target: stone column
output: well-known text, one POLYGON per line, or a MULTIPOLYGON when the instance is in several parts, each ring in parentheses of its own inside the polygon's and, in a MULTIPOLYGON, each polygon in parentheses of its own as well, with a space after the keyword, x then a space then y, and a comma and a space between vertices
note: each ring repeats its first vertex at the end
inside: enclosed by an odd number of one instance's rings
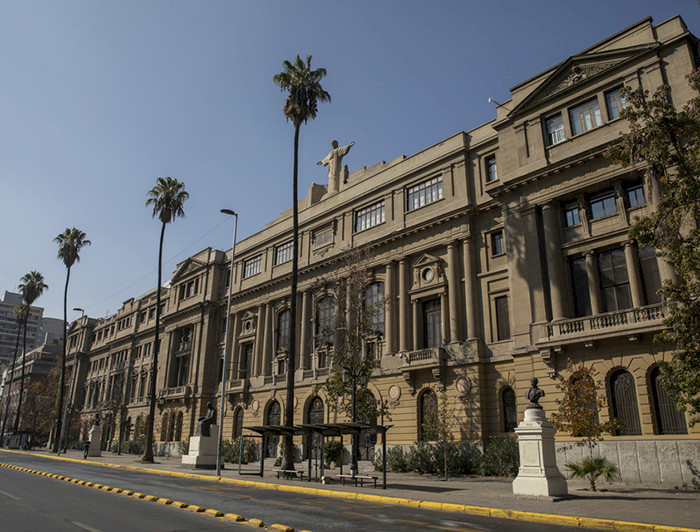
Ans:
POLYGON ((440 295, 441 315, 441 329, 442 343, 447 344, 452 341, 451 328, 447 326, 451 319, 451 315, 449 307, 448 298, 447 293, 443 293, 440 295))
POLYGON ((396 351, 395 330, 395 322, 394 301, 393 297, 395 280, 394 279, 394 261, 387 263, 385 270, 384 298, 385 312, 385 339, 386 353, 393 353, 396 351))
POLYGON ((412 319, 413 329, 412 333, 413 341, 413 350, 419 349, 420 343, 420 316, 419 301, 412 301, 412 319))
POLYGON ((265 326, 263 334, 263 347, 262 368, 261 375, 272 375, 271 361, 272 359, 272 336, 274 333, 274 327, 272 306, 269 302, 265 306, 265 326))
POLYGON ((254 371, 251 372, 251 376, 257 376, 262 374, 263 344, 264 346, 263 337, 263 332, 265 328, 265 309, 264 305, 259 305, 258 310, 256 334, 254 352, 254 358, 252 366, 254 371))
POLYGON ((557 202, 551 202, 543 206, 543 216, 544 236, 549 277, 549 287, 553 321, 560 320, 567 318, 566 304, 565 305, 564 266, 561 253, 560 211, 557 202))
POLYGON ((642 287, 639 263, 635 246, 633 241, 629 241, 624 244, 624 249, 626 264, 627 268, 633 307, 640 307, 644 305, 644 296, 642 287))
POLYGON ((399 261, 399 284, 398 288, 399 308, 399 351, 404 352, 409 351, 409 333, 408 329, 409 315, 409 295, 407 289, 407 285, 409 276, 408 271, 408 262, 406 258, 399 261))
POLYGON ((458 242, 452 242, 447 245, 448 255, 447 260, 448 288, 449 316, 449 334, 450 342, 459 342, 461 339, 459 323, 460 323, 459 316, 460 289, 459 282, 459 260, 457 252, 458 242))
POLYGON ((309 354, 309 348, 310 344, 309 339, 310 326, 309 309, 309 295, 308 291, 302 291, 301 319, 300 351, 301 362, 299 369, 310 369, 309 354))
POLYGON ((590 251, 586 253, 586 266, 589 288, 589 293, 591 305, 591 313, 594 315, 600 314, 602 310, 602 304, 600 286, 598 267, 597 258, 594 251, 590 251))
POLYGON ((474 261, 474 251, 473 240, 470 235, 463 242, 464 283, 465 287, 465 304, 466 322, 467 330, 465 335, 467 339, 478 339, 480 336, 478 332, 478 309, 479 307, 477 299, 478 295, 476 269, 474 261))

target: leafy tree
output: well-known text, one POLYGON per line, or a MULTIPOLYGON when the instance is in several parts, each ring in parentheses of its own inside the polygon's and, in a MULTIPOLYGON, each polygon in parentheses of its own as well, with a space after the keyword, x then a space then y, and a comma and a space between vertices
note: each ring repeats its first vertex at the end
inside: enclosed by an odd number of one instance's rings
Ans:
POLYGON ((68 228, 62 233, 57 236, 54 241, 58 246, 57 258, 63 262, 66 267, 67 271, 64 293, 64 322, 63 326, 64 336, 61 363, 57 408, 56 436, 53 451, 58 452, 60 448, 60 437, 62 429, 62 420, 65 380, 66 343, 65 333, 67 330, 67 302, 71 268, 75 263, 80 261, 80 253, 83 247, 91 245, 91 241, 86 238, 86 234, 77 228, 68 228))
POLYGON ((48 374, 32 378, 27 387, 27 398, 24 408, 25 412, 30 412, 28 423, 23 423, 27 426, 36 434, 42 436, 47 436, 53 426, 56 401, 56 396, 58 392, 59 368, 55 367, 48 374))
POLYGON ((159 245, 155 327, 155 339, 152 357, 152 375, 149 392, 150 400, 145 451, 142 460, 146 462, 153 462, 153 421, 155 417, 157 361, 160 344, 159 343, 162 279, 162 254, 164 237, 166 225, 180 217, 184 217, 183 204, 190 196, 185 190, 185 184, 171 177, 163 178, 159 177, 155 185, 147 194, 146 206, 153 206, 153 218, 157 217, 162 222, 159 245))
POLYGON ((602 436, 604 432, 612 432, 618 428, 619 422, 614 419, 601 423, 599 419, 599 414, 605 404, 604 400, 597 396, 595 383, 591 370, 582 363, 575 367, 570 359, 567 365, 568 378, 561 374, 557 388, 563 392, 563 399, 556 399, 560 409, 552 415, 552 423, 557 430, 568 432, 573 436, 583 438, 576 443, 577 446, 587 446, 591 457, 594 448, 598 441, 604 440, 602 436))
POLYGON ((437 451, 442 456, 443 464, 444 480, 448 481, 450 455, 457 451, 452 444, 454 438, 453 429, 458 423, 454 405, 450 404, 448 398, 447 391, 444 386, 440 392, 439 400, 436 405, 432 408, 433 412, 427 412, 423 421, 422 433, 425 440, 432 440, 437 442, 437 451))
POLYGON ((8 383, 6 383, 7 389, 3 396, 5 397, 5 410, 3 418, 2 429, 0 441, 0 447, 4 446, 4 437, 7 424, 11 391, 14 378, 14 372, 19 346, 19 342, 23 326, 25 325, 30 314, 29 307, 25 304, 21 304, 13 309, 18 326, 16 338, 16 342, 11 367, 7 375, 8 383))
MULTIPOLYGON (((23 300, 28 310, 34 302, 48 287, 44 282, 43 275, 37 271, 32 271, 22 277, 18 287, 23 300)), ((24 321, 23 348, 22 366, 18 404, 14 427, 15 432, 18 430, 22 406, 27 348, 26 340, 28 316, 24 321)))
MULTIPOLYGON (((297 55, 294 63, 284 60, 283 65, 284 70, 273 77, 273 81, 284 92, 288 93, 283 108, 284 115, 294 126, 293 201, 293 253, 290 314, 290 349, 287 368, 287 390, 285 416, 285 425, 293 426, 294 379, 296 356, 296 309, 298 274, 298 151, 300 126, 316 118, 318 102, 330 101, 330 96, 322 87, 321 82, 327 71, 323 68, 311 70, 311 56, 307 57, 305 62, 297 55)), ((282 465, 282 469, 294 469, 292 436, 285 436, 286 443, 284 459, 282 465)))
MULTIPOLYGON (((623 93, 629 105, 620 115, 629 121, 629 131, 623 134, 620 143, 608 150, 609 158, 623 166, 639 165, 646 169, 646 188, 654 208, 648 215, 637 219, 629 235, 642 246, 654 248, 659 256, 670 265, 676 277, 665 281, 661 293, 667 305, 666 329, 656 339, 676 346, 671 362, 661 364, 662 382, 674 399, 677 408, 682 411, 689 410, 691 417, 700 415, 700 230, 700 77, 700 70, 688 75, 689 84, 696 95, 678 112, 671 99, 671 88, 666 85, 659 87, 650 98, 647 90, 623 88, 623 93)), ((700 417, 693 417, 690 424, 697 422, 700 417)))

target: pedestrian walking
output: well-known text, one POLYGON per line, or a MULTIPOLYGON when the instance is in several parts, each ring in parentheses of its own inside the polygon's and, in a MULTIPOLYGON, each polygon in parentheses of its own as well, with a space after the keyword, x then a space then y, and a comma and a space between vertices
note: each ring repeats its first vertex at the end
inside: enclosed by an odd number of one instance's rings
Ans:
POLYGON ((84 458, 85 460, 88 456, 90 445, 91 444, 90 440, 87 440, 87 438, 84 442, 84 458))

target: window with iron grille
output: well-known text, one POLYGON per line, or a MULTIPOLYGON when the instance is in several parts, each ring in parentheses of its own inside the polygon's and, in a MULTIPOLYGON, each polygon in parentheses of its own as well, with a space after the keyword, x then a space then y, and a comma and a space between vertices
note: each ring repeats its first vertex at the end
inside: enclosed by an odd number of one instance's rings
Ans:
POLYGON ((385 222, 385 200, 380 201, 362 209, 355 211, 355 232, 359 232, 385 222))
POLYGON ((650 382, 654 405, 654 412, 656 419, 656 430, 658 434, 687 434, 687 428, 685 420, 685 415, 677 410, 673 401, 661 382, 659 366, 652 370, 650 377, 650 382))
POLYGON ((508 386, 503 389, 501 393, 504 425, 504 432, 514 432, 514 430, 517 426, 517 419, 516 398, 514 390, 508 386))
POLYGON ((259 255, 255 257, 244 261, 244 273, 243 277, 247 278, 261 272, 262 257, 263 256, 259 255))
POLYGON ((612 398, 612 403, 613 417, 617 418, 621 423, 620 427, 617 431, 618 435, 642 435, 633 376, 628 372, 624 370, 619 370, 611 376, 610 383, 610 387, 612 398))
POLYGON ((275 266, 292 260, 293 256, 293 241, 289 241, 276 247, 275 252, 275 266))
POLYGON ((443 198, 443 184, 442 175, 428 180, 407 189, 407 209, 411 211, 439 200, 443 198))

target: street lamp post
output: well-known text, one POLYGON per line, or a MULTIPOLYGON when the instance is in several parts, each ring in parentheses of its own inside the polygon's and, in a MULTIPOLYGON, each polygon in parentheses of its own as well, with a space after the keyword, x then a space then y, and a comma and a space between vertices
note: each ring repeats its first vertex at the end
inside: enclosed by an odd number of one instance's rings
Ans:
MULTIPOLYGON (((352 379, 352 417, 351 422, 356 423, 356 411, 357 407, 356 394, 358 380, 362 386, 367 385, 367 375, 358 370, 352 370, 348 367, 343 366, 342 377, 343 384, 348 384, 352 379)), ((352 438, 352 448, 351 452, 352 456, 351 469, 351 474, 353 477, 357 475, 358 471, 358 462, 357 458, 358 452, 358 434, 353 431, 352 438)))
MULTIPOLYGON (((67 398, 64 406, 64 410, 60 436, 57 454, 61 454, 61 448, 63 447, 65 452, 67 445, 67 440, 69 429, 66 424, 69 408, 69 401, 72 409, 74 405, 72 396, 74 388, 77 370, 77 358, 80 347, 80 343, 82 338, 83 328, 83 321, 85 314, 84 308, 75 308, 72 310, 81 312, 79 335, 75 353, 73 359, 73 365, 70 384, 67 398)), ((67 335, 64 335, 64 342, 67 342, 67 335)))
POLYGON ((233 283, 233 274, 235 254, 235 248, 238 218, 238 214, 229 209, 221 209, 221 213, 234 216, 234 226, 232 247, 231 264, 229 279, 229 285, 226 316, 225 336, 223 358, 223 365, 221 377, 221 392, 220 409, 218 423, 219 421, 217 444, 216 476, 221 476, 221 467, 222 463, 221 456, 221 451, 223 431, 223 420, 225 401, 225 395, 228 360, 231 298, 233 283))

